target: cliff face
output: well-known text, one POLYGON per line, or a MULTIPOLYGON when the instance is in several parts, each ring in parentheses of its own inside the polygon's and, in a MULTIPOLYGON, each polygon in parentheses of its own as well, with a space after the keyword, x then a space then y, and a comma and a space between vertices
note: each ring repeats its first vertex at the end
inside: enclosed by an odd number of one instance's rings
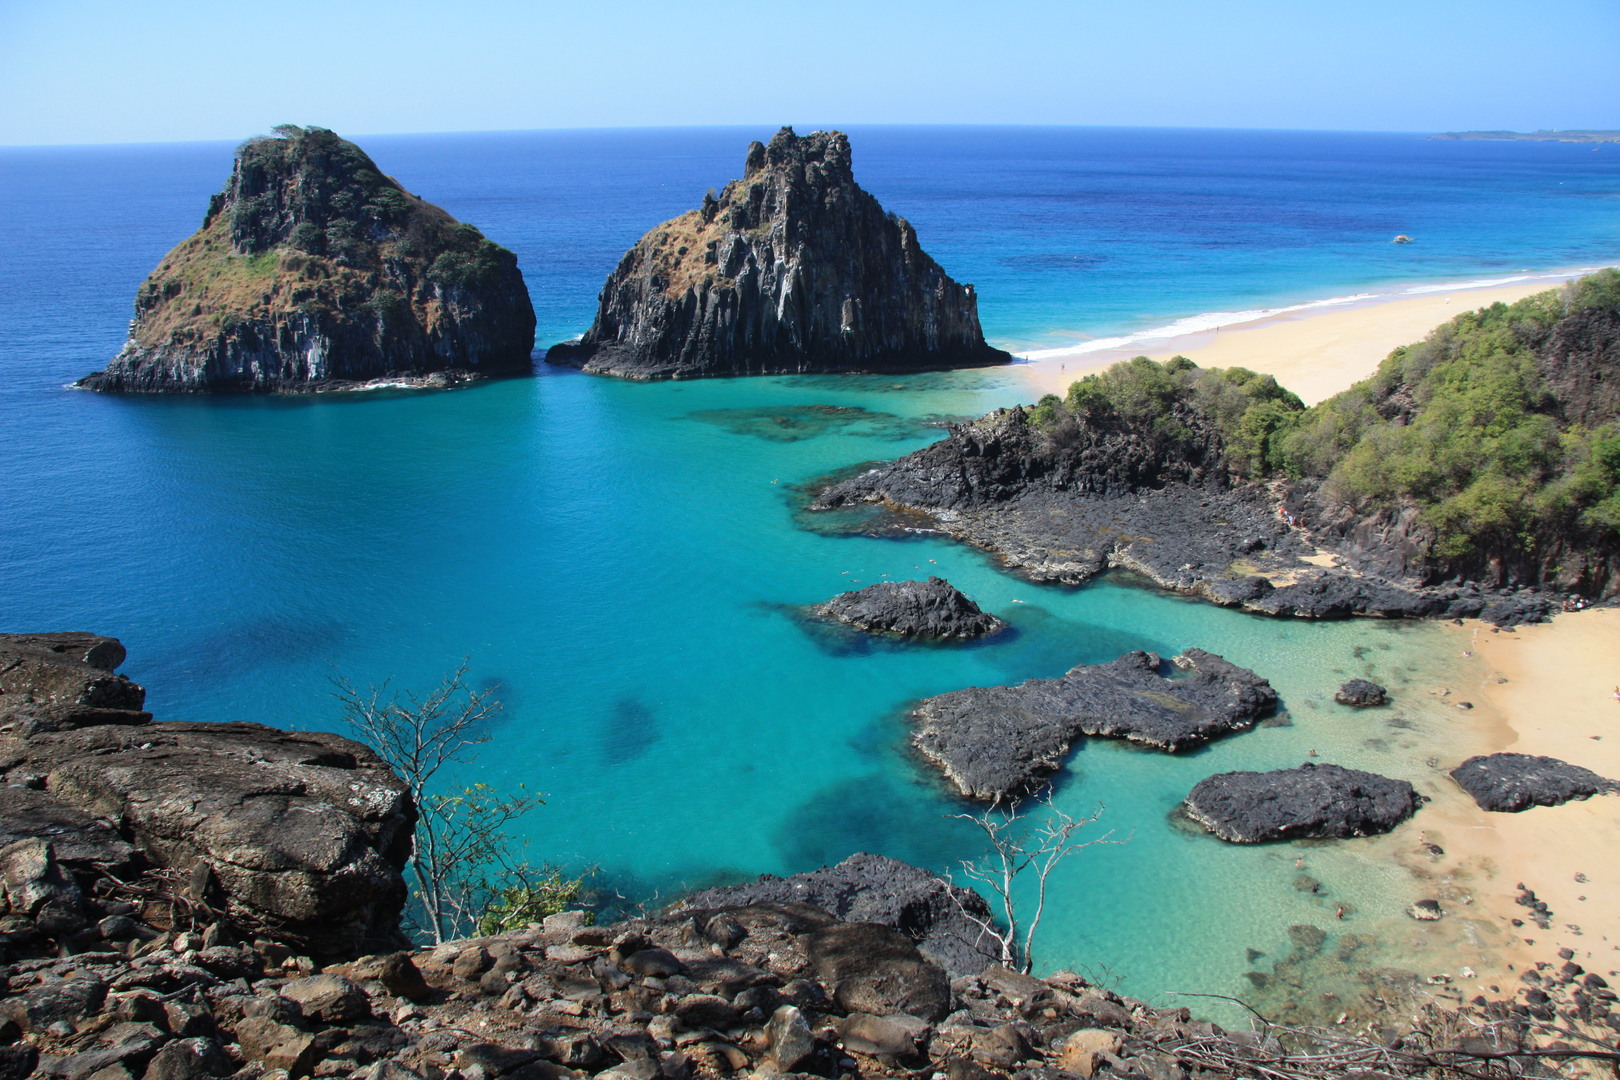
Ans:
MULTIPOLYGON (((28 916, 37 927, 0 935, 0 964, 47 947, 40 934, 75 952, 103 942, 110 917, 151 911, 138 905, 182 886, 193 909, 210 912, 237 936, 263 932, 309 955, 331 959, 396 942, 406 891, 402 871, 409 855, 416 811, 406 786, 375 753, 356 743, 330 734, 285 732, 252 723, 154 723, 140 686, 113 672, 126 655, 118 640, 80 633, 0 634, 0 884, 10 916, 28 916)), ((137 932, 130 924, 110 936, 121 942, 137 932)))
POLYGON ((784 127, 767 146, 756 142, 748 150, 744 176, 696 209, 651 230, 624 257, 604 286, 595 322, 579 343, 556 346, 547 361, 638 379, 778 373, 941 368, 1005 363, 1011 357, 984 344, 972 287, 955 283, 921 248, 908 222, 884 212, 877 200, 854 183, 848 138, 838 131, 799 136, 784 127))
POLYGON ((361 149, 324 129, 287 127, 241 146, 226 188, 212 197, 202 228, 171 251, 138 290, 129 341, 107 369, 80 380, 79 386, 102 391, 297 391, 391 376, 450 382, 476 375, 528 373, 536 323, 515 255, 384 177, 361 149))

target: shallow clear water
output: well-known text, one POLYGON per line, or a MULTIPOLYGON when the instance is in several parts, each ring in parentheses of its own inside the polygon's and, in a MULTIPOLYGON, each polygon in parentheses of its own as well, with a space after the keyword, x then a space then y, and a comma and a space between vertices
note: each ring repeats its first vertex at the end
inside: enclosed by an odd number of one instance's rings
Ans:
MULTIPOLYGON (((121 637, 160 717, 328 728, 336 718, 331 676, 425 688, 468 655, 475 683, 498 686, 507 707, 492 740, 458 778, 543 791, 548 803, 526 823, 534 857, 602 868, 601 883, 639 899, 763 872, 792 873, 873 849, 943 871, 981 846, 933 774, 907 755, 903 711, 918 696, 1047 675, 1134 649, 1206 648, 1261 671, 1281 690, 1290 719, 1176 758, 1094 740, 1077 752, 1058 790, 1065 809, 1107 808, 1098 828, 1128 842, 1089 849, 1061 868, 1038 946, 1039 965, 1117 974, 1128 993, 1243 990, 1248 948, 1280 957, 1293 922, 1333 927, 1336 906, 1349 903, 1359 931, 1398 916, 1417 888, 1372 842, 1312 847, 1305 856, 1324 894, 1297 891, 1296 847, 1233 848, 1176 826, 1169 815, 1191 784, 1217 770, 1295 765, 1310 754, 1428 783, 1467 725, 1422 690, 1451 678, 1455 648, 1442 627, 1260 620, 1112 581, 1077 590, 1033 585, 1003 573, 984 555, 932 537, 905 541, 825 535, 799 526, 793 486, 862 461, 893 457, 936 439, 941 418, 976 414, 1025 396, 1013 373, 748 379, 640 386, 539 366, 539 377, 442 393, 306 399, 114 399, 61 389, 117 351, 138 281, 192 227, 229 168, 229 146, 0 150, 0 519, 0 629, 84 628, 121 637), (854 585, 930 573, 943 575, 1014 625, 1015 634, 969 648, 902 648, 807 626, 794 610, 854 585), (1400 707, 1371 715, 1336 710, 1330 692, 1352 674, 1396 687, 1400 707)), ((989 336, 1008 344, 1077 340, 1209 311, 1617 258, 1617 158, 1554 144, 1427 143, 1402 136, 878 128, 854 133, 857 173, 958 278, 977 281, 989 336), (1397 230, 1421 236, 1406 249, 1387 243, 1397 230)), ((585 329, 601 279, 635 236, 736 174, 749 131, 548 133, 364 140, 386 171, 518 251, 549 343, 585 329)))

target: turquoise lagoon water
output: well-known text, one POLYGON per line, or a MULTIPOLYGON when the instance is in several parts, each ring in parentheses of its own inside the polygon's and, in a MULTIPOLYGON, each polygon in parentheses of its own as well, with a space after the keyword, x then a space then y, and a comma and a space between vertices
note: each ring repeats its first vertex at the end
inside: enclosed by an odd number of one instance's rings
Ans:
MULTIPOLYGON (((1468 737, 1466 716, 1424 692, 1470 678, 1446 628, 1361 621, 1323 624, 1251 618, 1114 580, 1078 589, 1034 585, 1000 571, 988 556, 927 535, 904 541, 820 533, 798 514, 797 486, 864 461, 894 457, 939 437, 938 423, 1023 399, 1015 371, 888 377, 806 377, 636 385, 538 366, 536 377, 444 393, 273 399, 104 398, 61 388, 117 350, 138 280, 195 222, 228 170, 229 146, 0 151, 0 576, 0 629, 84 628, 120 636, 160 718, 332 727, 332 676, 425 689, 467 655, 474 683, 497 687, 507 707, 489 741, 454 779, 543 792, 548 804, 524 823, 532 857, 600 869, 599 884, 641 903, 705 884, 810 869, 864 848, 946 872, 982 847, 959 802, 906 751, 905 707, 921 695, 1050 675, 1136 649, 1210 648, 1269 677, 1284 697, 1286 720, 1179 757, 1088 741, 1060 777, 1058 804, 1075 814, 1105 808, 1093 833, 1125 842, 1091 848, 1060 868, 1036 952, 1040 968, 1079 967, 1138 995, 1247 991, 1244 972, 1287 954, 1289 925, 1308 922, 1383 936, 1393 955, 1413 949, 1400 913, 1421 887, 1377 843, 1236 848, 1178 826, 1171 812, 1192 783, 1217 770, 1293 766, 1309 755, 1409 778, 1431 792, 1468 737), (941 574, 1013 624, 1013 634, 968 648, 898 647, 806 624, 796 610, 850 586, 941 574), (1354 716, 1331 705, 1332 689, 1353 674, 1395 687, 1399 708, 1354 716), (1300 857, 1324 891, 1295 889, 1300 857)), ((977 281, 991 338, 1014 345, 1077 341, 1218 311, 1616 260, 1617 159, 1555 144, 1426 143, 1411 137, 1257 133, 892 129, 854 133, 857 173, 957 276, 977 281), (1396 230, 1423 235, 1416 255, 1387 243, 1396 230)), ((747 131, 546 133, 363 140, 389 172, 518 251, 549 342, 583 330, 601 279, 634 236, 736 173, 747 131)))

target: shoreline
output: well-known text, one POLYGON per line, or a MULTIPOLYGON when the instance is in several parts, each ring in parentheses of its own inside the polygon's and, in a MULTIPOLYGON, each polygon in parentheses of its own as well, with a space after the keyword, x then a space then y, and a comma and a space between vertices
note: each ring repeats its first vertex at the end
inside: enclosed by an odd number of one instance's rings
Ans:
POLYGON ((1310 406, 1371 375, 1392 349, 1422 340, 1431 330, 1459 314, 1499 302, 1508 303, 1557 287, 1602 268, 1595 266, 1449 284, 1413 286, 1395 293, 1366 293, 1264 310, 1211 313, 1180 320, 1165 326, 1063 348, 1027 351, 1013 369, 1037 397, 1049 393, 1063 395, 1073 380, 1142 354, 1159 361, 1183 354, 1202 367, 1243 367, 1270 375, 1310 406))
MULTIPOLYGON (((1514 982, 1513 970, 1554 958, 1562 948, 1573 950, 1573 961, 1607 977, 1620 967, 1620 865, 1603 841, 1620 834, 1620 795, 1599 795, 1553 807, 1533 807, 1518 813, 1483 812, 1463 797, 1474 820, 1463 831, 1450 835, 1446 850, 1464 860, 1495 864, 1496 874, 1480 882, 1475 901, 1509 936, 1501 958, 1508 970, 1495 973, 1514 982), (1516 901, 1520 881, 1549 905, 1550 929, 1539 929, 1516 901)), ((1611 696, 1620 649, 1620 607, 1559 614, 1551 622, 1518 627, 1514 634, 1493 634, 1477 623, 1469 627, 1481 668, 1479 687, 1469 690, 1485 704, 1487 730, 1481 731, 1482 753, 1509 752, 1556 757, 1611 778, 1620 778, 1620 703, 1611 696)))
MULTIPOLYGON (((1484 812, 1445 773, 1470 755, 1507 752, 1550 756, 1620 780, 1620 704, 1610 695, 1620 681, 1620 607, 1559 614, 1550 621, 1500 632, 1476 619, 1448 630, 1450 671, 1431 673, 1423 693, 1464 710, 1449 726, 1458 756, 1433 772, 1421 788, 1433 800, 1410 823, 1372 844, 1369 856, 1409 875, 1424 896, 1438 898, 1449 916, 1438 922, 1401 921, 1380 927, 1431 975, 1437 997, 1513 996, 1523 973, 1570 950, 1574 962, 1613 981, 1620 968, 1620 866, 1605 842, 1620 833, 1620 796, 1602 796, 1514 813, 1484 812), (1551 909, 1550 927, 1542 930, 1519 900, 1521 882, 1551 909)), ((1371 376, 1392 349, 1423 340, 1432 329, 1464 312, 1545 292, 1598 267, 1348 297, 1257 312, 1214 313, 1131 335, 1029 354, 1014 370, 1034 397, 1063 393, 1074 380, 1140 354, 1163 361, 1180 353, 1203 367, 1241 366, 1273 377, 1311 406, 1371 376)))

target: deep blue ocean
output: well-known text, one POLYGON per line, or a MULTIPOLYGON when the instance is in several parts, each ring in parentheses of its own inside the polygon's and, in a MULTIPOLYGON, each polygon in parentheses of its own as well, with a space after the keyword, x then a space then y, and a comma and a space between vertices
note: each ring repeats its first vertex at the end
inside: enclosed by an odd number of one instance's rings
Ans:
MULTIPOLYGON (((939 437, 938 423, 1027 398, 1016 372, 756 379, 638 385, 537 365, 537 376, 449 392, 229 399, 102 397, 63 388, 119 350, 141 279, 192 229, 231 170, 229 143, 0 150, 0 630, 83 629, 119 636, 159 718, 330 728, 337 718, 331 677, 425 689, 462 659, 508 706, 490 743, 454 779, 543 792, 548 803, 525 822, 531 858, 601 868, 597 883, 643 903, 695 885, 810 869, 866 848, 946 871, 981 845, 933 774, 907 755, 904 709, 920 695, 1049 675, 1140 647, 1171 654, 1195 644, 1257 669, 1281 690, 1290 719, 1178 757, 1087 742, 1060 781, 1059 803, 1078 813, 1100 805, 1118 844, 1090 849, 1060 869, 1036 954, 1039 968, 1079 967, 1140 995, 1244 989, 1243 972, 1287 952, 1289 924, 1333 925, 1334 906, 1348 903, 1362 934, 1394 925, 1420 888, 1370 840, 1308 851, 1322 894, 1296 890, 1295 847, 1234 848, 1176 826, 1169 815, 1189 787, 1212 771, 1297 764, 1309 751, 1437 788, 1447 747, 1467 742, 1466 717, 1413 691, 1388 719, 1346 718, 1329 700, 1344 677, 1366 674, 1398 690, 1463 676, 1446 628, 1362 622, 1317 625, 1250 618, 1115 580, 1080 589, 1036 586, 1001 572, 986 556, 931 537, 906 542, 821 535, 796 515, 796 486, 834 470, 907 452, 939 437), (938 572, 1015 625, 1009 637, 966 649, 875 645, 807 627, 794 610, 859 583, 938 572)), ((857 176, 958 280, 976 283, 988 339, 1019 351, 1071 345, 1200 316, 1620 261, 1620 148, 1540 143, 1438 142, 1408 135, 1103 129, 851 128, 857 176)), ((385 172, 517 252, 538 313, 541 347, 583 332, 603 279, 635 238, 740 173, 746 143, 770 130, 690 129, 358 138, 385 172)))

